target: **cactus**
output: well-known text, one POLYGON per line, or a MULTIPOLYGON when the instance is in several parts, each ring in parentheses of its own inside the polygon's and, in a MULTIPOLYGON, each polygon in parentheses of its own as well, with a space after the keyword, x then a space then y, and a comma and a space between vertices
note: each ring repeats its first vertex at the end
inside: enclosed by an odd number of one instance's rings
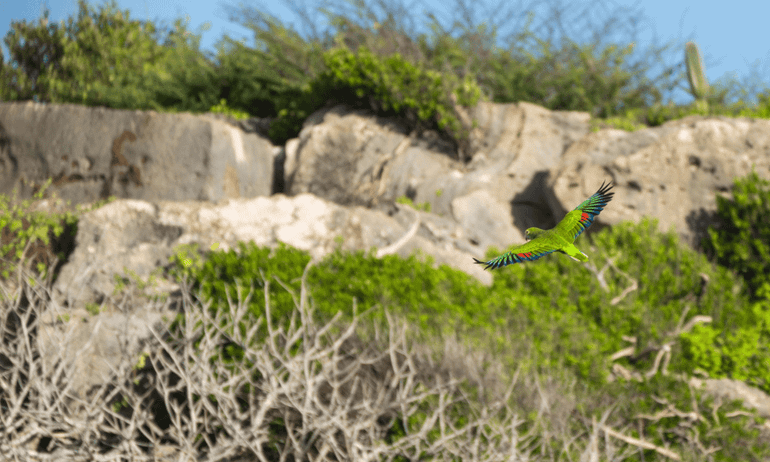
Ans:
POLYGON ((707 98, 710 92, 709 84, 705 75, 705 71, 703 61, 698 46, 693 42, 687 42, 685 46, 685 58, 687 73, 687 77, 689 82, 691 94, 696 98, 696 105, 707 110, 708 107, 707 98))

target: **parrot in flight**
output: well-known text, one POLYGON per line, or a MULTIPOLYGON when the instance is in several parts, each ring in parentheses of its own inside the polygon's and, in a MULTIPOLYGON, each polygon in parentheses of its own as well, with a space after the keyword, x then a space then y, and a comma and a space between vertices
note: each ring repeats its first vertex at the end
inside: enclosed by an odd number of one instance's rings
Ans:
POLYGON ((481 261, 474 258, 475 263, 486 265, 484 269, 495 269, 520 262, 535 260, 556 251, 563 253, 577 261, 588 262, 588 257, 574 246, 574 242, 579 235, 592 224, 594 220, 610 201, 615 193, 610 191, 614 185, 610 183, 605 186, 604 181, 598 191, 570 212, 552 229, 544 230, 534 227, 528 228, 525 232, 526 243, 515 247, 510 251, 489 261, 481 261))

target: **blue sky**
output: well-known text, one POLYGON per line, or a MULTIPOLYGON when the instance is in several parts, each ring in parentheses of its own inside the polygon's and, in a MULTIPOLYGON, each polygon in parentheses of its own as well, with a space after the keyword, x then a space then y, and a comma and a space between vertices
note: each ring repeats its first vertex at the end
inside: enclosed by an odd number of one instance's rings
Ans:
MULTIPOLYGON (((706 74, 711 82, 731 73, 740 78, 749 74, 751 70, 758 71, 762 82, 770 86, 770 43, 767 26, 770 15, 770 1, 738 0, 723 2, 704 0, 654 0, 644 1, 617 0, 609 2, 620 7, 633 7, 645 15, 638 45, 642 47, 655 37, 659 42, 695 40, 706 57, 706 74)), ((175 18, 189 16, 190 29, 195 30, 208 21, 212 27, 202 35, 202 46, 213 51, 216 42, 225 34, 238 38, 252 38, 248 30, 229 20, 225 6, 237 4, 237 0, 228 1, 176 0, 117 0, 120 8, 129 10, 132 18, 164 21, 170 24, 175 18)), ((0 36, 5 37, 12 20, 36 20, 45 5, 51 10, 50 19, 57 21, 77 13, 77 0, 0 0, 0 36)), ((296 21, 287 8, 271 7, 270 11, 286 22, 296 21)), ((423 9, 442 13, 439 0, 424 0, 423 9)), ((494 1, 481 0, 487 5, 494 1)), ((262 5, 280 2, 261 2, 262 5)), ((317 2, 305 1, 309 6, 317 2)), ((3 44, 5 56, 8 52, 3 44)), ((91 1, 95 5, 101 1, 91 1)))

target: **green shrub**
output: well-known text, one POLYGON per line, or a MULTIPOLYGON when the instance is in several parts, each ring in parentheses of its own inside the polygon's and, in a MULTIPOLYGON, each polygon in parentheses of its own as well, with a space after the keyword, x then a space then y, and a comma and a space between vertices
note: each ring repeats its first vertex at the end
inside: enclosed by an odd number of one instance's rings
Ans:
MULTIPOLYGON (((337 251, 312 267, 308 275, 308 284, 317 315, 328 320, 339 311, 352 316, 353 305, 357 305, 360 311, 373 307, 385 307, 426 329, 436 330, 444 327, 444 313, 453 312, 454 327, 482 325, 488 321, 468 313, 467 303, 478 304, 484 291, 478 283, 465 273, 443 266, 435 270, 415 256, 405 259, 395 256, 387 256, 381 259, 362 252, 347 254, 337 251)), ((252 284, 257 292, 251 299, 250 309, 256 317, 264 314, 264 278, 270 282, 271 307, 275 317, 286 319, 299 295, 299 284, 304 266, 311 260, 307 253, 282 244, 272 250, 241 243, 238 252, 234 250, 211 252, 203 262, 190 255, 195 249, 181 249, 173 258, 174 274, 178 277, 188 276, 203 298, 215 301, 212 310, 226 306, 227 294, 234 299, 239 288, 244 296, 252 284)), ((385 320, 381 309, 375 317, 385 320)))
POLYGON ((188 32, 183 21, 177 20, 172 31, 159 31, 153 23, 130 19, 129 12, 119 10, 115 1, 93 8, 84 0, 79 0, 77 16, 57 24, 49 23, 47 9, 37 23, 13 22, 5 40, 10 52, 10 60, 2 67, 0 100, 22 100, 35 99, 42 102, 73 103, 133 109, 160 109, 206 111, 219 100, 219 90, 213 65, 199 51, 199 36, 188 32))
MULTIPOLYGON (((770 393, 770 297, 746 307, 744 319, 740 324, 731 322, 721 326, 707 325, 699 325, 691 332, 682 334, 683 350, 685 357, 693 366, 701 369, 713 377, 727 377, 745 382, 770 393)), ((764 292, 764 296, 770 295, 764 292)))
POLYGON ((757 118, 770 119, 770 90, 766 90, 766 91, 758 96, 758 101, 756 106, 752 108, 745 108, 741 110, 740 115, 746 117, 752 117, 757 118))
POLYGON ((397 54, 382 58, 378 57, 365 48, 359 47, 355 53, 345 48, 332 49, 325 54, 325 63, 329 70, 320 77, 330 81, 326 84, 343 91, 347 91, 357 99, 372 98, 376 109, 387 112, 404 113, 408 119, 458 135, 462 128, 453 110, 450 95, 455 94, 458 104, 465 106, 474 106, 482 94, 473 80, 467 77, 462 81, 450 74, 442 74, 411 63, 397 54))
POLYGON ((708 236, 703 242, 703 246, 707 253, 714 258, 717 263, 734 271, 747 282, 751 293, 756 295, 763 286, 770 283, 770 208, 770 181, 760 179, 756 172, 752 172, 744 178, 735 178, 732 199, 716 195, 718 224, 708 229, 708 236))
MULTIPOLYGON (((580 388, 592 398, 582 399, 576 411, 587 414, 619 402, 612 419, 638 423, 644 439, 682 451, 696 451, 694 439, 708 446, 720 446, 735 438, 755 438, 757 427, 750 416, 729 416, 741 406, 735 403, 715 404, 696 391, 683 385, 677 374, 657 375, 641 382, 620 380, 609 383, 605 380, 611 367, 610 355, 628 346, 622 336, 637 338, 636 352, 667 342, 674 342, 668 371, 690 374, 698 368, 715 377, 732 377, 767 390, 770 352, 770 303, 751 305, 741 289, 741 281, 726 269, 710 264, 707 259, 680 242, 675 232, 659 233, 656 221, 646 220, 639 224, 624 223, 584 237, 581 244, 590 255, 589 265, 579 264, 561 255, 552 255, 529 264, 513 265, 494 272, 493 286, 487 288, 467 274, 442 265, 435 269, 428 258, 387 256, 378 260, 372 253, 335 251, 311 267, 307 275, 307 289, 320 321, 341 313, 344 319, 370 308, 375 323, 383 321, 385 310, 409 325, 412 340, 442 344, 435 338, 452 337, 487 353, 507 370, 521 370, 580 381, 580 388), (677 336, 672 336, 686 312, 685 322, 695 315, 709 315, 714 321, 677 336), (698 412, 701 417, 694 422, 670 413, 670 405, 683 412, 698 412), (621 296, 634 280, 638 288, 621 296), (638 415, 667 416, 640 420, 638 415), (596 276, 603 269, 603 285, 596 276)), ((232 298, 240 286, 243 295, 251 283, 256 289, 248 305, 255 317, 264 314, 264 278, 270 280, 270 295, 273 317, 289 324, 304 267, 310 258, 306 253, 283 245, 271 250, 242 243, 239 251, 213 251, 205 259, 178 254, 177 276, 184 276, 212 301, 211 310, 225 309, 227 292, 232 298)), ((721 460, 767 452, 763 442, 752 445, 722 449, 714 459, 721 460)), ((616 361, 632 371, 644 373, 651 369, 654 355, 616 361)), ((244 360, 238 347, 226 345, 219 359, 235 362, 244 360)), ((394 441, 405 434, 399 420, 385 437, 394 441)), ((421 424, 419 412, 407 425, 421 424)), ((654 460, 654 452, 645 455, 654 460)))
POLYGON ((357 107, 365 107, 379 114, 397 115, 403 117, 416 127, 423 129, 436 129, 456 141, 468 136, 453 109, 452 94, 461 106, 473 106, 482 95, 479 88, 471 78, 459 80, 450 74, 441 74, 411 63, 397 54, 386 57, 378 57, 365 48, 361 47, 355 52, 343 47, 326 51, 323 56, 326 69, 302 88, 299 94, 286 93, 292 98, 279 101, 278 119, 271 125, 270 138, 279 143, 297 135, 305 119, 313 112, 330 102, 347 104, 357 107))
MULTIPOLYGON (((62 245, 66 234, 72 241, 77 230, 77 217, 71 213, 61 215, 42 212, 30 212, 31 199, 18 203, 15 193, 12 198, 0 194, 0 277, 8 279, 22 259, 44 279, 49 275, 50 266, 57 258, 59 265, 63 264, 67 252, 72 250, 62 245)), ((34 195, 33 199, 41 199, 51 182, 50 180, 34 195)))
POLYGON ((282 244, 275 249, 265 247, 259 248, 252 243, 239 243, 238 249, 210 252, 205 260, 201 260, 197 253, 197 247, 181 246, 170 260, 176 265, 171 273, 181 278, 185 276, 193 278, 195 288, 202 299, 214 301, 213 309, 217 310, 227 306, 228 297, 236 301, 240 290, 243 297, 253 288, 258 292, 252 299, 250 308, 255 315, 263 315, 265 311, 264 284, 266 278, 270 283, 270 294, 271 304, 275 318, 283 318, 294 309, 292 294, 283 288, 277 280, 283 283, 297 294, 299 293, 299 284, 304 266, 311 260, 306 253, 282 244))
MULTIPOLYGON (((609 356, 629 345, 621 337, 636 337, 639 352, 648 346, 661 345, 675 329, 687 305, 692 305, 688 315, 702 314, 713 316, 715 325, 724 326, 737 321, 742 327, 748 320, 740 316, 747 302, 732 290, 738 282, 727 270, 714 267, 702 256, 682 244, 674 232, 660 233, 654 220, 643 220, 640 224, 624 223, 582 239, 579 248, 591 246, 589 263, 594 269, 574 262, 560 255, 546 256, 535 264, 513 265, 495 273, 493 294, 510 297, 506 302, 509 327, 531 342, 545 364, 570 365, 585 376, 600 379, 609 368, 609 356), (615 299, 635 281, 638 287, 620 299, 615 299), (594 273, 603 269, 604 289, 594 273), (701 273, 706 274, 710 282, 704 285, 701 273)), ((625 366, 646 371, 652 366, 651 358, 646 358, 625 366)), ((672 365, 683 370, 691 370, 690 363, 673 361, 672 365)), ((674 359, 681 359, 677 349, 674 359)))
MULTIPOLYGON (((293 105, 302 95, 302 89, 325 69, 323 58, 324 49, 320 43, 306 40, 292 29, 285 26, 276 19, 267 15, 262 15, 258 18, 243 13, 237 17, 245 27, 254 32, 254 46, 246 46, 243 42, 224 37, 217 45, 217 70, 221 85, 222 97, 226 99, 231 107, 258 117, 276 117, 282 109, 291 110, 293 105)), ((287 139, 293 135, 276 135, 276 140, 280 138, 287 139)), ((299 131, 293 126, 294 136, 299 131)), ((312 107, 311 112, 319 107, 312 107)), ((283 131, 276 129, 279 134, 283 131)))
POLYGON ((209 110, 209 112, 227 115, 237 120, 241 120, 249 118, 249 114, 247 113, 230 107, 225 99, 221 99, 218 105, 212 106, 209 110))

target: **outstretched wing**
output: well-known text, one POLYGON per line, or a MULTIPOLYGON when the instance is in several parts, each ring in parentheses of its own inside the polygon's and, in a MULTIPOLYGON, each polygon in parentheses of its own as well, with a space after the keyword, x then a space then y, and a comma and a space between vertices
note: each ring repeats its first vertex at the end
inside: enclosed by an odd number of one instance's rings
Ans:
POLYGON ((599 190, 563 218, 554 229, 560 235, 573 241, 587 228, 592 224, 594 220, 609 202, 615 193, 610 191, 614 185, 610 183, 605 186, 604 181, 599 190))
POLYGON ((524 244, 515 247, 510 251, 491 260, 487 261, 481 261, 474 258, 475 263, 486 265, 484 269, 495 269, 519 262, 536 260, 559 249, 554 240, 546 236, 538 236, 538 237, 524 244))

